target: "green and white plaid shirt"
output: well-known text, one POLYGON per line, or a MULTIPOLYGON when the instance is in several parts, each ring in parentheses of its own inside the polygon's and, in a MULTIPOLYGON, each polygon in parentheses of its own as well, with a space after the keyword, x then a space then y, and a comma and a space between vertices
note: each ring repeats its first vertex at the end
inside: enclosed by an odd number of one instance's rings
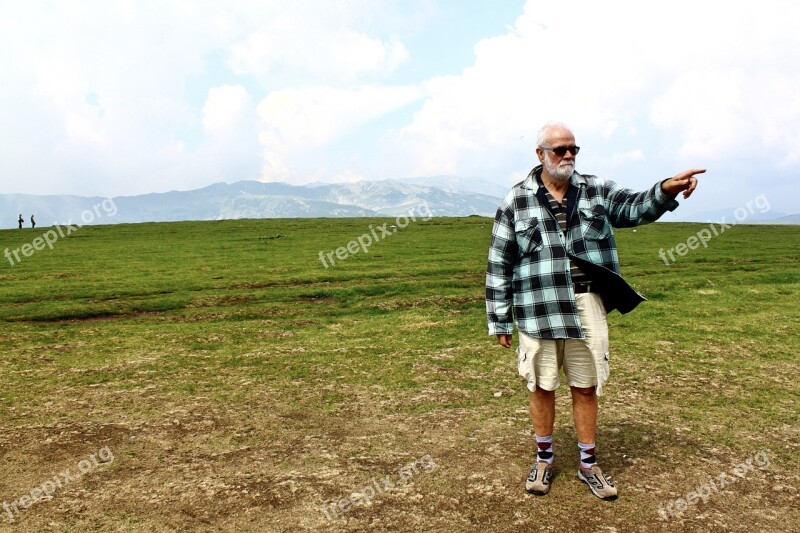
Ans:
POLYGON ((677 201, 663 193, 660 182, 645 192, 636 192, 619 187, 616 183, 593 176, 573 173, 568 194, 567 232, 563 232, 548 206, 543 187, 538 182, 542 166, 536 166, 527 178, 512 188, 497 211, 492 232, 486 279, 486 307, 490 335, 512 334, 514 320, 518 329, 532 337, 550 339, 583 338, 570 271, 570 258, 577 262, 599 288, 608 312, 616 308, 623 312, 629 311, 644 299, 620 278, 617 250, 612 227, 630 227, 655 221, 667 211, 673 211, 678 205, 677 201))

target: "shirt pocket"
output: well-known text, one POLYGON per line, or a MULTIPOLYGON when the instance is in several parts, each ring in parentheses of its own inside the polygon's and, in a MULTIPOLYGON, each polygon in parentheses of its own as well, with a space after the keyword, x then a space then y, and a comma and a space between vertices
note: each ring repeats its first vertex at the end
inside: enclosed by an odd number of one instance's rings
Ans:
POLYGON ((527 255, 538 251, 543 248, 543 242, 541 233, 538 227, 538 220, 535 216, 527 219, 517 220, 515 223, 515 231, 517 244, 520 255, 527 255))
POLYGON ((612 234, 609 222, 608 222, 605 211, 602 205, 597 204, 590 208, 580 208, 579 210, 583 235, 585 239, 592 240, 604 240, 609 238, 612 234))

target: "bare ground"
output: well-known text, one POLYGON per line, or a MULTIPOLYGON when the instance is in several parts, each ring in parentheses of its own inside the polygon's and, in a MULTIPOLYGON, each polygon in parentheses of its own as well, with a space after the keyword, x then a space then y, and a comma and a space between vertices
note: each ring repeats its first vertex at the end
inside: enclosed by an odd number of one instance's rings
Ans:
MULTIPOLYGON (((657 383, 641 387, 611 388, 601 403, 600 459, 620 488, 620 498, 613 502, 598 501, 575 477, 578 456, 563 387, 558 399, 556 479, 548 497, 530 496, 522 490, 533 452, 524 389, 510 378, 512 366, 498 358, 497 367, 484 378, 498 384, 490 401, 479 397, 475 407, 446 407, 480 393, 447 386, 406 393, 365 386, 345 386, 323 376, 285 388, 247 380, 237 383, 240 397, 224 400, 174 393, 149 385, 122 391, 99 385, 58 391, 45 404, 12 409, 0 439, 3 470, 0 495, 9 505, 67 468, 76 474, 78 462, 106 446, 115 456, 54 491, 52 498, 2 513, 0 527, 4 531, 570 531, 785 531, 798 530, 798 428, 786 425, 762 431, 741 427, 742 447, 709 446, 671 416, 681 406, 656 406, 646 396, 657 383), (663 520, 658 510, 712 478, 728 473, 760 450, 769 455, 770 465, 748 471, 674 518, 663 520), (379 487, 371 501, 337 507, 334 503, 366 491, 366 487, 379 487), (324 395, 333 391, 346 395, 348 401, 324 408, 324 395), (416 461, 419 468, 403 483, 400 468, 416 461), (39 425, 25 422, 48 418, 53 419, 39 425), (423 456, 431 460, 420 467, 423 456)), ((705 427, 713 433, 713 419, 705 427)))

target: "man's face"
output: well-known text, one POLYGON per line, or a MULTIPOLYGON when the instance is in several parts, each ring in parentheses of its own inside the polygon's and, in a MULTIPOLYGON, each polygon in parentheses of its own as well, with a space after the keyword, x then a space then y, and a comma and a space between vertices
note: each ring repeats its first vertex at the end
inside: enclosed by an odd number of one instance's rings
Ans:
POLYGON ((570 131, 563 128, 553 128, 548 132, 544 146, 547 150, 543 150, 537 147, 537 152, 543 165, 545 171, 549 177, 558 182, 563 182, 568 181, 575 169, 575 154, 571 151, 567 151, 561 157, 552 150, 564 147, 575 147, 575 140, 573 135, 570 131))

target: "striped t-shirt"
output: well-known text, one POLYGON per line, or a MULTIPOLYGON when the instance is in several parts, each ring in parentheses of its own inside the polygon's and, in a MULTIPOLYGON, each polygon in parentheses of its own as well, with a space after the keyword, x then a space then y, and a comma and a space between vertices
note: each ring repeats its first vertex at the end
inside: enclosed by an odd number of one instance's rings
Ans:
MULTIPOLYGON (((567 228, 567 210, 566 206, 556 200, 546 187, 544 187, 546 197, 549 203, 550 208, 556 219, 562 231, 566 236, 567 228)), ((570 259, 570 273, 573 283, 587 283, 591 281, 589 277, 579 268, 575 262, 570 259)), ((566 201, 566 194, 564 197, 564 201, 566 201)), ((541 184, 541 178, 539 178, 540 182, 541 184)))

